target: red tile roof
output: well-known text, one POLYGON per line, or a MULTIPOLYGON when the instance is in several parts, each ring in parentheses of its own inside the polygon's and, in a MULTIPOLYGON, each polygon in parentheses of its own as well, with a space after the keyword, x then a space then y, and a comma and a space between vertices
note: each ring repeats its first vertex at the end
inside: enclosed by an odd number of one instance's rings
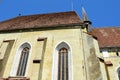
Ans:
POLYGON ((109 27, 107 28, 97 28, 92 30, 92 35, 96 37, 97 37, 99 45, 101 48, 106 47, 120 47, 120 27, 109 27))
POLYGON ((15 18, 1 22, 0 23, 0 31, 9 30, 25 29, 32 28, 50 27, 54 27, 60 25, 66 25, 75 24, 79 24, 83 23, 82 20, 80 20, 79 16, 73 11, 69 11, 71 12, 65 12, 55 13, 43 14, 35 15, 23 16, 19 16, 15 18))

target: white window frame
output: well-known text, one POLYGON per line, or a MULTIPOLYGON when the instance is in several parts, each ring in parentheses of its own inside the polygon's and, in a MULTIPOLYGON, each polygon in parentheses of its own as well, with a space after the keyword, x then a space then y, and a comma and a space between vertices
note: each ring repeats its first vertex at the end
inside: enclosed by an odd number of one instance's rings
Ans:
POLYGON ((16 54, 14 58, 13 64, 11 69, 10 76, 14 77, 18 77, 16 76, 17 72, 17 71, 19 64, 21 53, 21 51, 24 49, 22 48, 28 47, 30 50, 29 54, 28 59, 26 70, 24 78, 25 77, 27 76, 29 61, 30 63, 30 57, 32 49, 32 47, 30 43, 29 42, 25 42, 19 46, 17 50, 16 54))
POLYGON ((116 77, 116 80, 119 80, 118 73, 120 71, 120 67, 119 65, 116 69, 115 73, 116 77))
POLYGON ((57 80, 58 76, 57 78, 58 74, 58 54, 59 50, 63 47, 67 49, 68 51, 68 57, 69 61, 68 59, 69 64, 68 62, 69 69, 68 73, 69 71, 69 80, 73 80, 73 72, 72 59, 72 50, 70 46, 67 42, 63 41, 59 43, 59 45, 58 43, 54 49, 53 57, 53 61, 52 74, 52 80, 57 80))

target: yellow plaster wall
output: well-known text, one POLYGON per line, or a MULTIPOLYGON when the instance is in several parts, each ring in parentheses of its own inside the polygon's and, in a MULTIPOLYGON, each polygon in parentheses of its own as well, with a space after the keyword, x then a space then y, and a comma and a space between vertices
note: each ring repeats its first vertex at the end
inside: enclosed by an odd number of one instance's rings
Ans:
POLYGON ((105 67, 104 62, 100 61, 99 58, 103 59, 103 57, 102 53, 100 53, 98 42, 96 39, 93 39, 96 52, 96 58, 99 60, 100 68, 102 75, 101 73, 102 79, 103 80, 108 80, 108 79, 105 67))
MULTIPOLYGON (((81 39, 82 39, 81 35, 80 28, 75 28, 77 29, 62 29, 39 31, 26 32, 12 33, 5 33, 7 34, 1 33, 0 36, 0 41, 5 40, 9 40, 14 39, 15 41, 13 45, 13 47, 10 53, 10 56, 9 56, 5 71, 3 72, 5 72, 3 76, 4 77, 6 78, 10 76, 10 72, 12 67, 13 61, 16 53, 21 44, 26 43, 24 42, 28 42, 30 43, 32 47, 31 54, 29 58, 28 65, 27 77, 30 77, 30 80, 37 80, 41 78, 41 80, 51 80, 52 78, 52 74, 53 56, 53 52, 55 48, 55 46, 59 43, 63 41, 67 42, 71 46, 73 67, 73 80, 85 80, 85 73, 83 68, 84 64, 83 65, 84 60, 83 58, 82 43, 81 39), (44 55, 40 63, 33 63, 34 57, 35 59, 36 49, 37 49, 36 44, 38 47, 37 40, 37 39, 41 37, 45 37, 47 38, 45 50, 44 55), (41 71, 41 75, 40 73, 41 71)), ((37 54, 39 55, 38 52, 37 54)))
MULTIPOLYGON (((118 56, 117 57, 116 52, 109 52, 108 55, 109 53, 109 57, 103 59, 106 61, 111 61, 112 65, 113 66, 107 66, 106 64, 106 71, 108 75, 108 79, 111 80, 117 80, 118 79, 117 76, 118 78, 117 71, 117 70, 120 66, 120 56, 118 56)), ((120 53, 119 51, 118 53, 120 53)))

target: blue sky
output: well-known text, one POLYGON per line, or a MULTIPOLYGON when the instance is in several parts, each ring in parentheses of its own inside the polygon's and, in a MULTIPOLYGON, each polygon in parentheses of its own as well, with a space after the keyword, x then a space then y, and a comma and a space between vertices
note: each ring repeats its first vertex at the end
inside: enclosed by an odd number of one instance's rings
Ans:
POLYGON ((45 13, 62 12, 74 10, 77 12, 80 17, 81 18, 82 18, 81 11, 81 9, 82 5, 83 5, 86 11, 89 18, 92 22, 93 27, 101 27, 116 26, 120 26, 120 0, 0 0, 0 21, 2 21, 12 18, 17 17, 19 14, 24 15, 41 14, 45 13), (71 2, 73 3, 73 7, 72 8, 71 2))

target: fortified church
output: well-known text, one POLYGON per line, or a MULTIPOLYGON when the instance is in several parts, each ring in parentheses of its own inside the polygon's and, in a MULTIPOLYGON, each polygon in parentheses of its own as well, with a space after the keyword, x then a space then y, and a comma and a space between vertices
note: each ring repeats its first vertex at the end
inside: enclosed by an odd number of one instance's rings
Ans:
POLYGON ((82 11, 82 15, 83 17, 81 20, 80 18, 75 11, 61 12, 57 13, 41 14, 24 16, 20 16, 4 21, 0 22, 0 80, 120 80, 120 27, 116 27, 98 28, 92 28, 91 23, 91 22, 88 18, 84 9, 83 7, 82 11))

